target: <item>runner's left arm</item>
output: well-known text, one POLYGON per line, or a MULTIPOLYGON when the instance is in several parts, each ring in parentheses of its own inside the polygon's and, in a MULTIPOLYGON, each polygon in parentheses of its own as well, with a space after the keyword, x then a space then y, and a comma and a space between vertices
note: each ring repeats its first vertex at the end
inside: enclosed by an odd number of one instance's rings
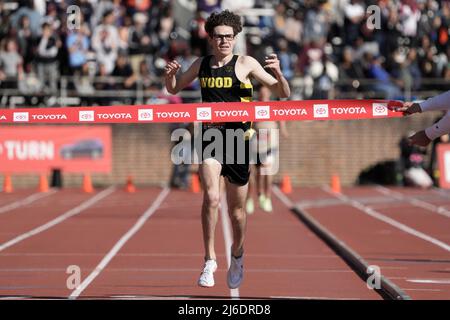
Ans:
POLYGON ((251 68, 250 74, 263 85, 271 89, 271 91, 276 93, 279 98, 288 98, 290 95, 290 88, 288 82, 283 75, 280 68, 280 64, 276 54, 272 54, 266 58, 264 69, 257 60, 251 57, 247 56, 246 59, 251 68), (275 78, 266 71, 265 68, 273 71, 275 78))

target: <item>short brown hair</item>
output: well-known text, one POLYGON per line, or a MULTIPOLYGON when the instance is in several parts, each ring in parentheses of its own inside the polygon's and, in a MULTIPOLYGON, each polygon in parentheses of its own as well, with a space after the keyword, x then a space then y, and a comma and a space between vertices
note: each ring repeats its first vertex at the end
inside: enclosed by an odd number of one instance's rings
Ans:
POLYGON ((205 29, 209 36, 212 37, 214 32, 215 27, 224 25, 229 26, 233 28, 234 35, 236 35, 242 31, 242 26, 241 17, 238 15, 233 13, 228 10, 225 10, 221 12, 215 12, 210 15, 205 24, 205 29))

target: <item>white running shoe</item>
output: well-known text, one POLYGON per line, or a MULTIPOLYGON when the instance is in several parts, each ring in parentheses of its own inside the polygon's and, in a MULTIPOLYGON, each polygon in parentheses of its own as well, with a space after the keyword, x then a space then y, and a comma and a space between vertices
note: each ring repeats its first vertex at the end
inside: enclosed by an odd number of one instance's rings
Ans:
POLYGON ((263 210, 266 212, 271 213, 273 211, 271 199, 269 198, 265 198, 263 210))
POLYGON ((232 254, 231 256, 231 262, 230 267, 227 274, 227 282, 230 289, 235 289, 239 287, 240 286, 243 279, 243 255, 239 258, 235 258, 232 254))
POLYGON ((254 203, 252 198, 248 198, 250 199, 247 199, 246 204, 246 211, 248 215, 250 215, 254 213, 254 203))
POLYGON ((260 194, 258 198, 259 202, 259 207, 264 210, 265 202, 266 198, 265 195, 261 194, 261 196, 260 194))
POLYGON ((212 287, 215 285, 213 273, 217 270, 217 265, 216 261, 211 259, 206 261, 203 269, 201 273, 200 277, 198 281, 198 285, 202 287, 212 287))

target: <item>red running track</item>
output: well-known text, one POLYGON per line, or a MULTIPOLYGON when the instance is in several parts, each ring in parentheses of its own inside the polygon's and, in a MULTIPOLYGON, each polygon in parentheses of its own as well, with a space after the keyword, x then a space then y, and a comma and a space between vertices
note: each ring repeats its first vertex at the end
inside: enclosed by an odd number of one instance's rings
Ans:
POLYGON ((296 190, 290 198, 299 208, 313 217, 372 265, 379 266, 382 274, 398 286, 413 299, 450 299, 450 211, 450 192, 441 190, 427 190, 400 188, 373 187, 347 188, 342 191, 342 195, 332 193, 328 188, 296 190))
MULTIPOLYGON (((73 190, 60 191, 0 215, 0 296, 6 298, 14 297, 93 298, 140 299, 171 299, 258 298, 351 299, 382 299, 377 293, 369 289, 350 267, 292 214, 286 205, 274 197, 274 214, 269 214, 258 211, 249 216, 245 252, 245 279, 239 290, 231 290, 226 287, 227 253, 230 243, 229 219, 219 219, 216 235, 216 246, 219 268, 215 275, 216 287, 208 289, 198 287, 196 283, 203 263, 203 250, 200 219, 201 196, 187 192, 156 189, 140 189, 132 195, 121 190, 107 189, 89 195, 73 190), (69 276, 66 272, 70 265, 80 266, 82 282, 78 290, 69 289, 66 283, 69 276)), ((18 199, 4 199, 5 194, 0 194, 0 203, 7 204, 18 199)), ((221 217, 227 217, 226 205, 221 206, 221 217)))

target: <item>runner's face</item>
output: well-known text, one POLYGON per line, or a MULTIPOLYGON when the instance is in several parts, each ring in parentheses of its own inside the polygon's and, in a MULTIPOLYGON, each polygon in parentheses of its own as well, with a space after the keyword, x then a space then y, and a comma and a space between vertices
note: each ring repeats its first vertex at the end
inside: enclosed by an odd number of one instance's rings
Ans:
POLYGON ((233 28, 229 26, 216 26, 214 30, 212 37, 210 37, 210 42, 212 46, 214 53, 226 56, 232 53, 235 43, 235 38, 233 28))

